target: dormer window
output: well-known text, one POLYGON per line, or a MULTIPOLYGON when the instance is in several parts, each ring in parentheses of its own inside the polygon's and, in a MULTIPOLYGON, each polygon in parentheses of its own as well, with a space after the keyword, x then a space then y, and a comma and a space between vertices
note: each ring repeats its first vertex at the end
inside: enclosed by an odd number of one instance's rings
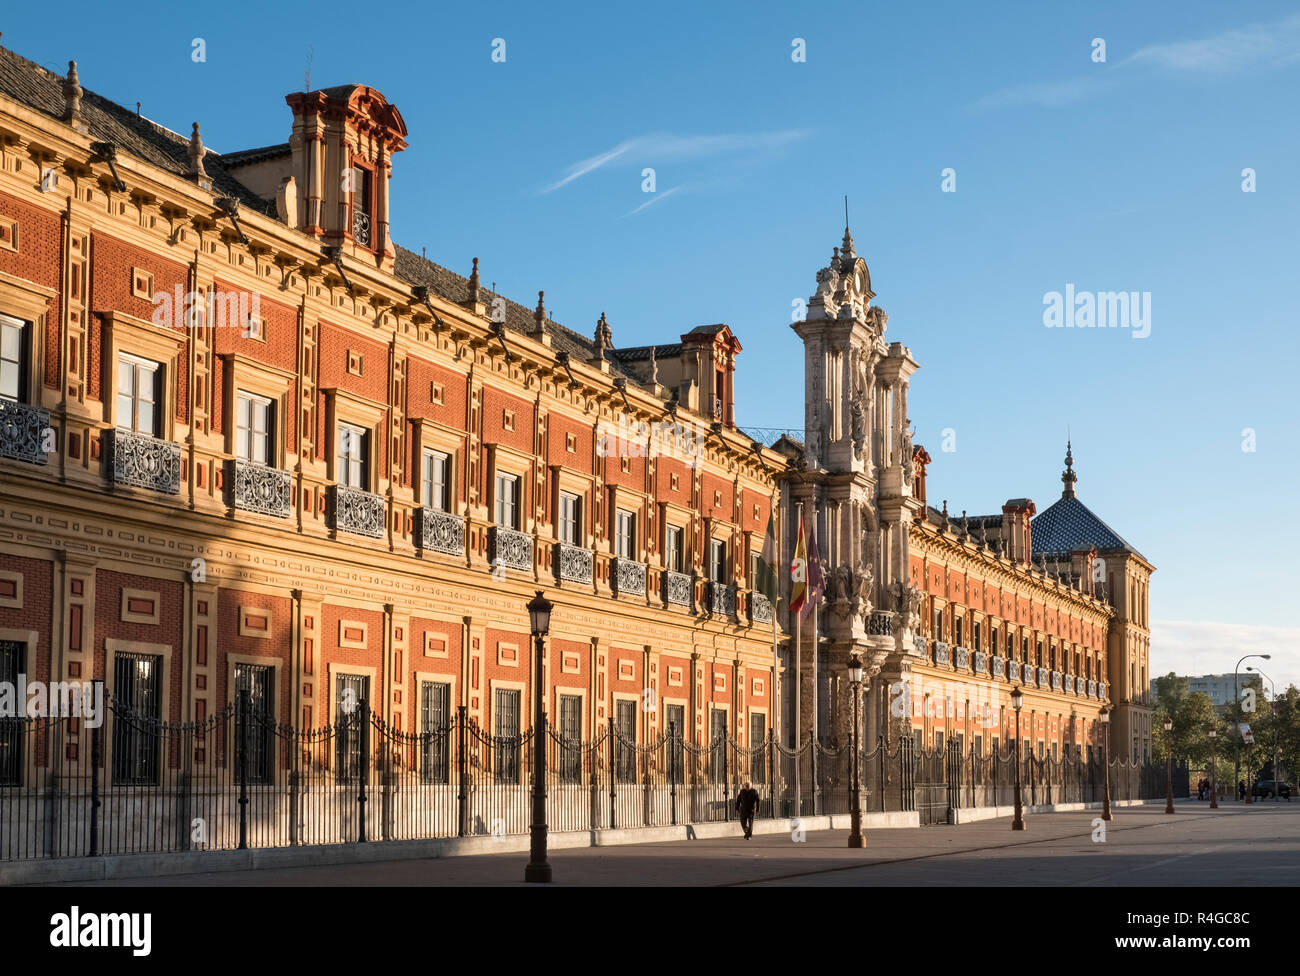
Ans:
POLYGON ((372 178, 370 171, 358 166, 352 166, 351 174, 353 209, 352 214, 352 233, 355 243, 368 247, 371 245, 372 202, 371 191, 372 178))

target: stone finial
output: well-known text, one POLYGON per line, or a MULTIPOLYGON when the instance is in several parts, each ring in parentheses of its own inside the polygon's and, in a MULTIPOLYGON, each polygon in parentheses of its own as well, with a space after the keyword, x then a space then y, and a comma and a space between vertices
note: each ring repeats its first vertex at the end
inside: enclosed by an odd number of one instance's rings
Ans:
POLYGON ((1064 487, 1062 494, 1062 499, 1076 498, 1075 485, 1077 481, 1077 476, 1073 470, 1072 446, 1069 440, 1067 440, 1067 453, 1065 461, 1066 468, 1061 477, 1064 487))
POLYGON ((652 346, 650 350, 650 381, 652 386, 658 386, 658 365, 656 357, 657 346, 652 346))
POLYGON ((856 256, 854 248, 854 242, 847 223, 842 241, 841 249, 842 261, 851 263, 856 256))
POLYGON ((475 256, 472 261, 472 271, 469 280, 469 301, 472 303, 478 303, 480 299, 479 259, 475 256))
POLYGON ((540 332, 544 331, 544 326, 546 318, 546 312, 544 302, 544 291, 539 290, 538 295, 538 302, 534 313, 534 317, 536 325, 536 330, 540 332))
POLYGON ((276 209, 278 218, 289 227, 298 228, 298 214, 296 184, 295 178, 290 175, 282 178, 276 194, 276 209))
POLYGON ((75 61, 69 61, 68 73, 63 83, 63 90, 65 101, 63 120, 74 124, 81 121, 81 99, 84 92, 80 85, 75 61))
POLYGON ((203 159, 205 152, 201 138, 199 123, 194 122, 192 126, 192 133, 187 150, 190 163, 189 168, 189 176, 197 180, 206 179, 207 175, 203 163, 203 159))
POLYGON ((605 313, 603 311, 598 321, 595 334, 595 355, 599 358, 604 358, 605 350, 612 346, 612 331, 607 321, 605 313))
POLYGON ((946 498, 942 504, 942 529, 945 531, 949 530, 950 522, 946 498))

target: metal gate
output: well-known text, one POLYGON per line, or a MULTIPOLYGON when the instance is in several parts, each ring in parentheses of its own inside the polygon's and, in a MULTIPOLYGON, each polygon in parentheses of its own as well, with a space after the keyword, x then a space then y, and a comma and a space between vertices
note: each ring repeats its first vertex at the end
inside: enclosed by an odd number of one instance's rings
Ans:
POLYGON ((915 803, 920 825, 945 824, 949 823, 949 785, 945 776, 946 751, 941 748, 930 750, 922 749, 915 751, 914 774, 915 803))

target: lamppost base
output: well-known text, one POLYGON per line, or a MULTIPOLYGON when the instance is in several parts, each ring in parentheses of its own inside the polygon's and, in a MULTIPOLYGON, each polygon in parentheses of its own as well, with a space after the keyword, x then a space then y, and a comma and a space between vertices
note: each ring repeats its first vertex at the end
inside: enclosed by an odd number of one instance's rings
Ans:
POLYGON ((848 848, 853 849, 865 848, 865 838, 861 833, 853 834, 851 833, 848 838, 848 848))
POLYGON ((525 867, 525 882, 530 883, 534 882, 547 883, 552 882, 552 869, 549 863, 538 864, 530 863, 525 867))
POLYGON ((1165 810, 1165 814, 1174 814, 1175 810, 1172 802, 1167 802, 1165 810))
POLYGON ((1027 828, 1026 824, 1022 819, 1013 821, 1011 829, 1014 831, 1025 831, 1027 828))

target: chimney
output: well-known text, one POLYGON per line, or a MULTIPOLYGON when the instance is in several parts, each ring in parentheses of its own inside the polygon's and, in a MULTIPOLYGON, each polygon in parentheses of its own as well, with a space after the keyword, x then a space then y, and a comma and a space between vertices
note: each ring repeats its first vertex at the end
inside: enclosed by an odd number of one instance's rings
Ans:
POLYGON ((1003 506, 1003 536, 1008 542, 1008 557, 1014 562, 1031 565, 1031 555, 1030 520, 1036 513, 1036 507, 1032 500, 1027 498, 1009 499, 1003 506))

